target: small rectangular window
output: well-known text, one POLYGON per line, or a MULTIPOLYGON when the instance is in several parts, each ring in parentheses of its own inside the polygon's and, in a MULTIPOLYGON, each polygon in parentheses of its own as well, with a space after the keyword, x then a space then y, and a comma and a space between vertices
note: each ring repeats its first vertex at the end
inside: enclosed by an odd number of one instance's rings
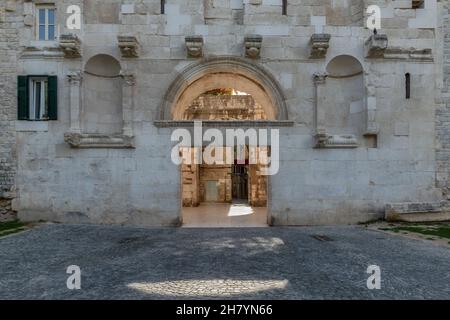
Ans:
POLYGON ((165 14, 165 2, 166 2, 165 0, 161 0, 161 6, 160 10, 161 14, 165 14))
POLYGON ((288 6, 287 0, 282 0, 282 15, 287 15, 287 4, 288 6))
POLYGON ((55 11, 56 9, 52 6, 37 6, 37 39, 43 41, 54 41, 56 36, 55 31, 55 11))
POLYGON ((406 99, 410 99, 411 95, 411 78, 410 73, 406 73, 405 76, 405 89, 406 99))

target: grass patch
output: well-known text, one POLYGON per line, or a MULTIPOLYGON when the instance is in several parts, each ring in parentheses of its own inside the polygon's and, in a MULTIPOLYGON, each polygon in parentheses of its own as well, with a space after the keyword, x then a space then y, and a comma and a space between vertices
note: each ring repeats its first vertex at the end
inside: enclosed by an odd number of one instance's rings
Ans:
POLYGON ((0 223, 0 231, 4 231, 6 230, 13 229, 25 226, 26 225, 18 220, 11 220, 13 221, 1 222, 0 223))
POLYGON ((390 231, 397 232, 405 232, 416 233, 429 236, 436 236, 441 238, 450 239, 450 226, 448 225, 436 225, 432 226, 398 226, 391 229, 390 230, 390 231))
POLYGON ((25 223, 21 222, 18 220, 12 220, 14 221, 0 222, 0 237, 8 235, 22 231, 27 229, 27 225, 25 223))

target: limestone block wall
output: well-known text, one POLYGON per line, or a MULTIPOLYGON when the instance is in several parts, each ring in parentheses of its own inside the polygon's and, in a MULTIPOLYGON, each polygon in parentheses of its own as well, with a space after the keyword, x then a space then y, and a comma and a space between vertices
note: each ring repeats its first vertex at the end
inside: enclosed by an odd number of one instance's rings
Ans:
POLYGON ((267 177, 260 174, 260 168, 256 165, 250 165, 248 174, 249 184, 249 202, 252 206, 263 207, 267 207, 267 177))
POLYGON ((204 2, 204 14, 205 24, 212 25, 212 24, 223 25, 223 24, 228 25, 235 23, 236 24, 243 24, 244 9, 244 5, 243 0, 208 0, 204 2))
POLYGON ((437 142, 436 157, 437 175, 436 173, 437 186, 441 188, 448 201, 449 200, 450 186, 450 132, 449 126, 450 122, 450 27, 449 2, 447 1, 443 3, 442 26, 438 35, 442 45, 440 49, 442 52, 442 62, 443 66, 442 71, 442 82, 441 86, 442 92, 442 96, 436 100, 438 100, 439 106, 436 111, 436 136, 437 142))
POLYGON ((16 83, 17 57, 19 38, 18 31, 23 25, 21 17, 22 4, 15 1, 3 1, 0 10, 0 110, 0 221, 14 218, 15 214, 12 209, 11 202, 15 195, 16 152, 15 143, 15 121, 17 113, 16 108, 16 83))
POLYGON ((364 87, 362 75, 352 77, 343 79, 335 78, 329 78, 324 88, 324 93, 325 97, 321 100, 323 109, 325 110, 325 118, 324 123, 331 134, 352 134, 361 135, 364 131, 364 87))
POLYGON ((199 193, 201 202, 207 201, 206 196, 207 191, 206 190, 208 181, 213 181, 217 182, 218 196, 217 202, 231 202, 232 198, 232 190, 231 169, 231 165, 217 166, 201 165, 200 168, 199 193))
MULTIPOLYGON (((274 224, 312 224, 353 223, 381 217, 386 203, 399 202, 438 201, 442 199, 441 187, 447 184, 447 105, 436 102, 437 92, 445 91, 448 83, 440 87, 435 78, 442 79, 443 64, 439 47, 438 19, 428 19, 436 8, 436 17, 441 13, 444 2, 429 0, 425 9, 412 10, 408 1, 372 1, 382 7, 382 30, 389 37, 389 46, 401 48, 432 49, 434 60, 422 61, 409 58, 365 59, 364 43, 372 33, 363 27, 361 3, 366 7, 371 1, 289 1, 287 16, 281 16, 281 1, 244 0, 242 24, 237 23, 233 14, 220 16, 227 21, 206 21, 204 1, 166 0, 165 14, 160 14, 160 1, 152 0, 100 1, 65 1, 56 2, 59 13, 64 13, 69 4, 79 4, 84 14, 82 30, 67 30, 63 23, 65 16, 57 17, 61 33, 76 33, 82 42, 82 58, 66 60, 57 49, 58 43, 37 43, 34 38, 32 2, 19 3, 10 26, 17 26, 18 37, 9 42, 21 53, 17 55, 10 49, 3 50, 5 35, 3 27, 0 50, 17 59, 17 68, 1 59, 2 79, 8 78, 8 85, 0 88, 11 98, 1 99, 2 127, 1 159, 12 166, 1 165, 13 176, 15 163, 17 168, 16 181, 8 180, 8 190, 15 184, 17 195, 14 205, 21 218, 28 220, 46 219, 67 222, 84 222, 144 225, 174 225, 179 222, 182 203, 180 168, 171 162, 171 128, 157 128, 153 121, 159 118, 159 108, 169 87, 180 72, 199 60, 186 58, 185 35, 203 35, 205 57, 220 56, 244 57, 244 36, 249 33, 263 36, 260 60, 244 60, 263 68, 275 78, 287 103, 288 118, 294 121, 294 126, 280 129, 280 173, 268 178, 268 210, 274 224), (132 121, 136 149, 74 149, 64 142, 64 133, 70 129, 69 89, 68 74, 74 71, 83 71, 88 59, 97 54, 109 54, 119 61, 124 72, 135 75, 132 121), (375 105, 375 121, 379 128, 376 147, 368 147, 362 133, 357 134, 358 147, 353 149, 314 149, 314 86, 312 74, 326 71, 327 64, 335 57, 344 54, 354 56, 363 67, 365 97, 371 96, 371 106, 375 105), (58 120, 46 122, 15 121, 15 79, 16 74, 46 74, 58 76, 58 120), (324 32, 331 35, 330 45, 325 59, 309 59, 311 34, 324 32), (123 58, 118 47, 117 35, 135 35, 141 48, 139 58, 123 58), (411 73, 412 99, 404 99, 404 73, 411 73), (3 143, 3 136, 13 125, 16 132, 6 134, 12 142, 3 143), (17 161, 10 155, 11 146, 16 142, 17 161), (436 128, 441 150, 436 154, 436 128), (10 116, 5 124, 3 114, 5 108, 10 116), (23 50, 31 46, 37 50, 23 50)), ((222 4, 228 10, 234 10, 235 1, 213 1, 216 9, 222 4)))
POLYGON ((199 191, 198 184, 199 186, 199 165, 190 164, 190 165, 184 163, 181 167, 182 177, 182 203, 183 207, 195 207, 200 204, 199 191))

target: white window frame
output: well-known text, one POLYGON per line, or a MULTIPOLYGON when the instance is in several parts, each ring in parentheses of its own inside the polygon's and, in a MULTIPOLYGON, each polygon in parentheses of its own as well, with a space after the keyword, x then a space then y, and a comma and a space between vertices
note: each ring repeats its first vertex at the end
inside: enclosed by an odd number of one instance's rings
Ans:
POLYGON ((56 29, 56 7, 53 5, 36 5, 36 39, 39 41, 53 41, 57 38, 56 29), (49 10, 53 10, 54 12, 54 23, 50 25, 49 22, 49 10), (54 33, 54 37, 53 39, 49 39, 49 26, 53 26, 54 33), (45 10, 44 24, 42 24, 41 25, 40 16, 40 10, 45 10), (40 26, 42 25, 45 27, 44 35, 44 39, 40 39, 40 26))
POLYGON ((42 120, 48 120, 48 99, 49 101, 48 92, 48 77, 30 77, 29 80, 29 120, 33 120, 37 121, 42 120), (36 83, 41 83, 40 92, 40 111, 38 117, 36 117, 36 83))

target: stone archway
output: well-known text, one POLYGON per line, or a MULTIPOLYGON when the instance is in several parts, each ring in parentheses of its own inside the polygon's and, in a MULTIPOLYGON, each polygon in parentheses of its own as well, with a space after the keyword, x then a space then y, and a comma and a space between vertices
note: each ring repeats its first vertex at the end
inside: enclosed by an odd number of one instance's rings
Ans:
POLYGON ((188 107, 189 103, 204 92, 210 90, 217 88, 234 88, 249 93, 264 108, 269 120, 288 120, 288 115, 285 97, 280 86, 275 78, 266 70, 251 60, 235 57, 214 57, 210 58, 205 58, 189 66, 183 70, 177 75, 166 93, 163 101, 160 107, 158 120, 180 120, 184 110, 188 107))
MULTIPOLYGON (((242 163, 237 162, 222 164, 184 164, 180 165, 181 197, 181 218, 183 225, 192 226, 266 226, 270 221, 268 212, 270 188, 268 184, 268 177, 261 175, 261 168, 259 164, 253 164, 248 162, 242 163), (212 218, 209 222, 205 219, 208 215, 212 218)), ((163 102, 160 107, 158 121, 172 123, 176 126, 183 126, 186 112, 199 97, 204 97, 207 92, 227 89, 246 94, 264 114, 264 120, 260 121, 256 118, 244 118, 247 128, 252 127, 252 123, 260 125, 265 122, 279 123, 288 122, 288 113, 284 95, 279 84, 273 76, 262 67, 253 61, 246 59, 234 57, 216 57, 203 59, 188 66, 176 75, 164 98, 163 102)), ((234 122, 233 126, 241 126, 240 122, 228 117, 217 121, 217 129, 234 122)), ((194 117, 188 119, 197 120, 202 119, 194 117)))

